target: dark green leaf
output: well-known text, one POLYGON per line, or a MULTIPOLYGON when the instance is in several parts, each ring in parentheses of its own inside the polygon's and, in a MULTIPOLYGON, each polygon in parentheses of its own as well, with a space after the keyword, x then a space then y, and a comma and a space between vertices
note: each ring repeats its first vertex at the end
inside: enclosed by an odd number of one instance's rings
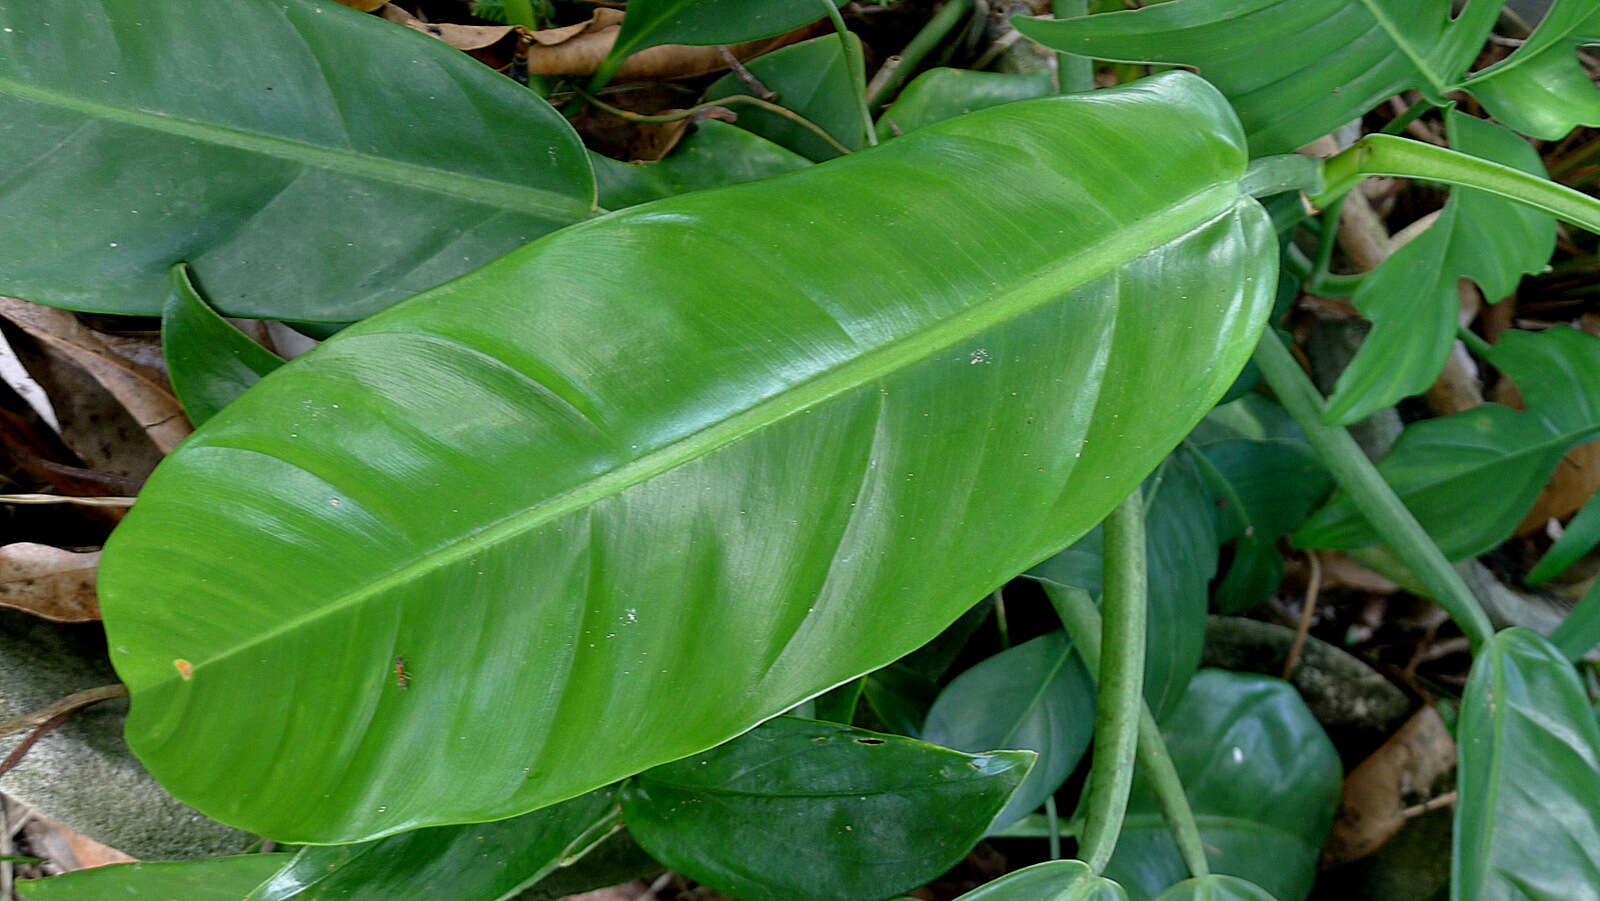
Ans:
POLYGON ((919 648, 995 587, 1087 530, 1150 470, 1225 389, 1254 345, 1271 299, 1275 249, 1265 212, 1235 187, 1245 165, 1242 139, 1221 96, 1194 75, 1171 74, 1124 88, 1008 105, 931 126, 873 150, 776 179, 666 199, 565 230, 343 332, 247 391, 163 462, 106 548, 98 581, 112 658, 133 696, 127 740, 167 789, 212 816, 282 840, 359 841, 417 827, 515 816, 719 744, 801 701, 919 648), (595 732, 594 723, 627 724, 627 741, 595 732))
POLYGON ((623 163, 596 155, 591 156, 599 186, 600 204, 609 209, 617 209, 674 195, 760 179, 811 166, 810 161, 747 130, 716 120, 704 120, 665 159, 652 163, 623 163))
POLYGON ((1579 660, 1600 643, 1600 580, 1596 580, 1589 588, 1576 606, 1551 634, 1550 640, 1569 660, 1579 660))
POLYGON ((308 901, 337 898, 341 901, 388 901, 399 898, 434 898, 455 901, 498 901, 574 862, 620 826, 615 789, 610 787, 522 816, 494 822, 419 829, 370 842, 348 845, 305 846, 283 869, 248 895, 245 901, 308 901))
POLYGON ((958 863, 983 835, 985 826, 1023 779, 1034 755, 1016 751, 998 751, 969 756, 912 739, 781 716, 716 749, 640 773, 623 786, 623 812, 633 837, 657 859, 703 883, 748 901, 785 901, 807 899, 839 901, 884 896, 920 886, 958 863))
MULTIPOLYGON (((1435 222, 1364 278, 1351 301, 1374 326, 1355 357, 1340 375, 1323 417, 1331 424, 1349 425, 1403 398, 1422 393, 1438 379, 1453 346, 1461 307, 1457 285, 1459 278, 1473 279, 1491 304, 1510 295, 1522 275, 1544 269, 1555 246, 1555 218, 1522 204, 1476 190, 1456 186, 1435 222)), ((1541 176, 1546 175, 1538 154, 1526 141, 1504 128, 1451 109, 1444 115, 1452 148, 1541 176)))
POLYGON ((649 47, 665 44, 712 45, 732 44, 782 34, 828 15, 822 0, 631 0, 614 46, 597 69, 591 84, 597 86, 609 80, 629 55, 649 47))
POLYGON ((80 870, 49 878, 19 881, 16 886, 23 901, 105 901, 112 898, 130 901, 238 901, 290 860, 289 854, 254 854, 202 860, 127 863, 80 870))
POLYGON ((1032 73, 998 73, 940 67, 928 70, 912 80, 878 119, 876 127, 879 140, 886 140, 935 122, 1006 103, 1049 95, 1055 91, 1050 72, 1042 69, 1032 73))
POLYGON ((1127 896, 1116 883, 1093 874, 1087 864, 1076 860, 1058 860, 1038 864, 1016 871, 960 896, 956 901, 1127 901, 1127 896))
POLYGON ((1276 901, 1271 894, 1246 880, 1224 875, 1211 875, 1205 877, 1189 879, 1175 885, 1160 894, 1154 901, 1276 901))
POLYGON ((864 677, 854 679, 823 694, 814 699, 813 704, 814 719, 849 725, 852 721, 866 681, 864 677))
MULTIPOLYGON (((865 127, 850 85, 863 77, 862 71, 851 72, 838 36, 825 35, 765 54, 747 63, 746 69, 777 95, 772 101, 815 125, 851 151, 865 147, 865 127)), ((749 105, 730 106, 738 116, 737 125, 811 160, 824 161, 842 154, 811 130, 787 117, 749 105)), ((749 93, 747 86, 731 73, 713 83, 706 91, 706 102, 749 93)), ((859 40, 852 34, 849 39, 859 47, 859 40)))
POLYGON ((944 689, 930 711, 922 735, 927 741, 947 747, 975 752, 993 748, 1015 748, 1036 751, 1040 757, 1004 810, 988 826, 991 831, 1001 829, 1034 810, 1063 783, 1085 753, 1093 731, 1095 690, 1087 671, 1062 631, 1055 631, 999 653, 962 673, 944 689))
POLYGON ((1600 94, 1576 55, 1576 47, 1600 43, 1600 3, 1595 0, 1556 0, 1525 43, 1504 60, 1473 77, 1466 84, 1473 94, 1496 119, 1523 134, 1546 140, 1559 140, 1578 125, 1600 125, 1600 94))
POLYGON ((1600 732, 1579 679, 1571 664, 1537 633, 1521 628, 1499 632, 1472 664, 1457 731, 1460 765, 1454 839, 1452 898, 1468 900, 1511 898, 1533 901, 1573 901, 1600 898, 1600 738, 1600 732))
POLYGON ((1440 102, 1470 65, 1494 23, 1501 4, 1487 0, 1471 0, 1453 22, 1448 4, 1374 0, 1354 4, 1343 0, 1175 0, 1138 9, 1056 21, 1019 18, 1011 20, 1023 34, 1053 49, 1100 59, 1177 64, 1194 67, 1226 95, 1243 121, 1253 155, 1289 152, 1342 125, 1406 89, 1415 88, 1440 102))
POLYGON ((1567 524, 1560 538, 1554 542, 1524 579, 1525 583, 1533 586, 1542 585, 1561 573, 1600 543, 1600 493, 1591 496, 1578 513, 1567 524))
POLYGON ((296 0, 236 0, 221 14, 210 4, 176 0, 65 0, 0 4, 0 157, 8 162, 0 194, 0 291, 39 303, 109 313, 160 314, 170 266, 188 261, 213 306, 230 316, 348 323, 475 268, 538 236, 592 214, 595 188, 582 145, 566 121, 536 95, 436 39, 336 4, 296 0))
MULTIPOLYGON (((1219 542, 1216 528, 1215 497, 1202 479, 1188 450, 1173 453, 1143 486, 1148 513, 1146 546, 1150 612, 1146 644, 1144 693, 1151 708, 1159 714, 1177 701, 1200 662, 1209 583, 1216 572, 1219 542)), ((1080 588, 1097 597, 1101 591, 1101 533, 1098 527, 1073 546, 1029 570, 1028 575, 1046 584, 1080 588)))
MULTIPOLYGON (((1523 413, 1493 403, 1409 426, 1378 468, 1450 559, 1463 559, 1485 551, 1510 537, 1568 448, 1600 434, 1600 339, 1566 327, 1541 332, 1507 331, 1490 352, 1490 360, 1516 381, 1529 408, 1523 413)), ((1294 534, 1294 541, 1304 547, 1351 549, 1376 543, 1377 535, 1342 494, 1311 516, 1294 534)))
MULTIPOLYGON (((1292 687, 1281 680, 1204 668, 1196 675, 1183 699, 1162 724, 1163 735, 1197 819, 1212 871, 1249 880, 1283 901, 1302 901, 1308 894, 1340 794, 1342 767, 1332 744, 1292 687)), ((1188 877, 1150 787, 1137 776, 1128 818, 1106 875, 1122 884, 1135 900, 1154 896, 1188 877)))
POLYGON ((245 335, 215 312, 195 290, 187 265, 174 266, 169 278, 169 293, 162 315, 162 349, 173 388, 190 420, 197 426, 210 418, 268 373, 282 365, 283 360, 245 335))

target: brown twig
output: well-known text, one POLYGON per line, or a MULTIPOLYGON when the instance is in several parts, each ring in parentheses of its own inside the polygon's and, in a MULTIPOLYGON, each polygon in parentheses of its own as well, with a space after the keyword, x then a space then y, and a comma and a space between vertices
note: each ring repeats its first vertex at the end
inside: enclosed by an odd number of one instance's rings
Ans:
POLYGON ((1401 810, 1401 816, 1406 819, 1410 819, 1422 814, 1441 807, 1452 805, 1457 801, 1459 794, 1455 791, 1451 791, 1416 805, 1401 810))
POLYGON ((716 49, 719 55, 736 77, 746 88, 752 94, 764 100, 771 101, 777 98, 778 94, 768 88, 752 73, 742 63, 727 47, 718 45, 716 49))
POLYGON ((1320 590, 1321 576, 1321 566, 1317 551, 1308 551, 1310 571, 1304 604, 1301 612, 1295 637, 1289 650, 1282 674, 1283 679, 1288 680, 1293 672, 1308 634, 1320 590))
POLYGON ((46 504, 71 504, 94 507, 128 508, 133 506, 136 498, 119 496, 101 497, 88 497, 42 494, 0 494, 0 504, 19 504, 23 505, 46 504))
MULTIPOLYGON (((103 701, 128 696, 127 687, 120 682, 77 692, 56 701, 44 708, 0 724, 0 738, 31 728, 39 727, 63 715, 70 715, 81 709, 103 701)), ((38 737, 33 736, 24 744, 29 744, 38 737)))

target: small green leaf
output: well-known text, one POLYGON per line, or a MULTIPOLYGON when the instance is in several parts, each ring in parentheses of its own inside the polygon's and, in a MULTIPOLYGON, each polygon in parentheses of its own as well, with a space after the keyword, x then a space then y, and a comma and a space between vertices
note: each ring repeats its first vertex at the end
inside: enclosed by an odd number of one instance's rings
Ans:
POLYGON ((665 44, 724 45, 779 35, 827 16, 821 0, 631 0, 615 43, 592 77, 591 86, 598 87, 610 79, 629 55, 649 47, 665 44))
POLYGON ((694 132, 683 139, 673 151, 660 161, 649 163, 625 163, 590 153, 599 187, 600 204, 609 209, 618 209, 674 195, 756 180, 808 167, 811 161, 752 132, 714 119, 708 119, 697 124, 694 132))
POLYGON ((1594 581, 1575 607, 1550 635, 1550 641, 1570 660, 1577 661, 1586 655, 1600 643, 1600 580, 1594 581))
POLYGON ((1600 492, 1589 498, 1581 509, 1567 524, 1560 538, 1556 540, 1530 571, 1524 580, 1525 584, 1532 586, 1542 585, 1561 573, 1600 543, 1600 492))
MULTIPOLYGON (((1283 901, 1303 901, 1311 888, 1320 849, 1328 833, 1339 798, 1343 770, 1334 747, 1293 688, 1282 680, 1205 668, 1196 675, 1182 701, 1162 722, 1162 731, 1197 820, 1213 871, 1249 880, 1283 901)), ((1188 877, 1151 789, 1142 777, 1137 777, 1125 827, 1106 875, 1122 884, 1135 901, 1155 896, 1188 877)))
MULTIPOLYGON (((816 125, 852 152, 866 146, 865 127, 851 89, 852 79, 862 79, 862 71, 851 72, 839 37, 830 34, 778 49, 748 62, 745 68, 777 96, 772 101, 816 125)), ((841 155, 841 151, 801 124, 775 113, 744 104, 729 107, 737 114, 737 125, 818 163, 841 155)), ((710 84, 704 98, 708 102, 735 95, 750 94, 744 83, 731 73, 710 84)), ((859 39, 852 33, 848 39, 859 48, 859 39)), ((854 55, 859 66, 860 52, 854 55)))
POLYGON ((1516 628, 1499 632, 1472 664, 1457 732, 1460 765, 1455 823, 1451 898, 1460 901, 1515 898, 1536 901, 1571 901, 1600 898, 1600 739, 1600 731, 1577 673, 1553 646, 1532 630, 1516 628))
POLYGON ((190 420, 197 426, 207 420, 267 374, 283 364, 283 360, 249 338, 215 312, 197 292, 186 264, 178 264, 170 272, 168 297, 163 309, 161 331, 163 353, 174 390, 190 420))
POLYGON ((1548 141, 1560 140, 1578 125, 1600 125, 1600 94, 1575 53, 1579 46, 1600 44, 1600 3, 1595 0, 1556 0, 1525 43, 1505 59, 1468 80, 1466 86, 1494 118, 1521 133, 1548 141))
MULTIPOLYGON (((1435 222, 1364 278, 1351 301, 1374 326, 1354 358, 1340 375, 1323 417, 1328 424, 1349 425, 1405 397, 1422 393, 1438 378, 1455 341, 1460 305, 1457 284, 1460 277, 1473 279, 1491 304, 1511 294, 1522 275, 1544 269, 1555 246, 1555 218, 1519 203, 1469 188, 1455 187, 1435 222)), ((1451 145, 1458 150, 1542 176, 1546 173, 1538 155, 1527 142, 1509 130, 1451 109, 1444 114, 1451 145)))
MULTIPOLYGON (((1408 426, 1378 469, 1449 558, 1459 560, 1484 552, 1510 536, 1568 449, 1600 433, 1600 339, 1567 327, 1538 332, 1508 331, 1490 351, 1490 361, 1512 377, 1521 390, 1528 409, 1523 413, 1494 403, 1408 426)), ((1377 535, 1342 493, 1314 514, 1294 533, 1293 540, 1302 547, 1353 549, 1376 543, 1377 535)))
POLYGON ((306 846, 282 869, 248 895, 245 901, 282 901, 336 898, 346 901, 387 901, 398 898, 447 898, 453 901, 498 901, 573 863, 620 826, 615 788, 608 787, 529 814, 495 822, 424 828, 360 844, 306 846))
POLYGON ((1342 0, 1176 0, 1136 9, 1055 21, 1015 17, 1012 22, 1024 35, 1052 49, 1098 59, 1193 66, 1226 95, 1245 125, 1253 156, 1291 152, 1411 87, 1441 103, 1476 56, 1496 19, 1500 3, 1474 0, 1453 20, 1448 4, 1375 0, 1353 3, 1342 0))
POLYGON ((1013 750, 966 755, 907 738, 781 716, 716 749, 643 772, 623 785, 623 813, 634 838, 656 858, 701 882, 749 901, 839 901, 888 895, 924 884, 959 862, 984 834, 984 827, 1022 781, 1034 755, 1013 750))
POLYGON ((910 82, 878 119, 876 129, 879 140, 886 140, 935 122, 1010 102, 1049 95, 1055 91, 1049 71, 1044 69, 1031 73, 999 73, 940 67, 923 72, 910 82))
POLYGON ((104 901, 115 898, 130 901, 238 901, 288 862, 292 855, 280 854, 245 855, 213 859, 116 864, 70 872, 59 876, 17 882, 17 889, 23 901, 104 901))
POLYGON ((958 676, 941 693, 929 713, 922 733, 925 740, 946 747, 973 752, 994 748, 1015 748, 1036 751, 1040 757, 1006 807, 987 825, 990 831, 1001 829, 1036 809, 1071 773, 1087 749, 1093 731, 1095 691, 1087 670, 1062 631, 1056 631, 1009 649, 983 661, 958 676))
POLYGON ((1186 880, 1171 887, 1156 897, 1154 901, 1276 901, 1270 893, 1248 881, 1231 876, 1213 875, 1186 880))
POLYGON ((1121 887, 1110 880, 1094 875, 1086 863, 1075 860, 1059 860, 1041 863, 1016 871, 960 896, 956 901, 1127 901, 1127 896, 1121 887))

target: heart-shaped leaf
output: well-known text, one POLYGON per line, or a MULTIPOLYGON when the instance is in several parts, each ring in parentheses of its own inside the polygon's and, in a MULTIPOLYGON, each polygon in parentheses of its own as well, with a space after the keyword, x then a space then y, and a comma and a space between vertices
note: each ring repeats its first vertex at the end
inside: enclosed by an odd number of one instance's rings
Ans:
POLYGON ((161 314, 169 267, 188 261, 208 299, 227 315, 322 322, 350 322, 487 262, 545 233, 593 214, 595 187, 584 149, 568 123, 538 96, 438 40, 334 3, 299 0, 236 0, 219 9, 189 0, 65 0, 0 6, 0 158, 8 162, 0 194, 0 291, 39 303, 108 313, 161 314))
POLYGON ((1270 893, 1248 881, 1230 876, 1213 874, 1203 877, 1185 880, 1171 887, 1156 897, 1155 901, 1276 901, 1270 893))
POLYGON ((720 747, 639 774, 624 784, 623 813, 633 836, 652 856, 703 883, 747 901, 838 901, 883 896, 917 887, 937 877, 965 857, 1030 768, 1034 755, 1016 750, 967 755, 916 740, 792 717, 779 717, 720 747))
POLYGON ((646 204, 558 233, 342 333, 267 377, 167 457, 105 549, 100 585, 111 656, 132 694, 128 742, 164 786, 210 815, 287 841, 346 842, 422 826, 516 816, 721 743, 799 702, 920 647, 996 586, 1089 529, 1156 464, 1230 383, 1256 341, 1271 300, 1276 253, 1266 213, 1236 187, 1245 165, 1242 135, 1220 94, 1193 75, 1171 74, 1120 89, 1013 104, 928 127, 871 151, 778 178, 646 204), (595 723, 628 730, 628 742, 595 733, 595 723))
POLYGON ((1085 863, 1075 860, 1058 860, 1038 864, 1016 871, 960 896, 956 901, 1127 901, 1127 894, 1114 882, 1095 875, 1085 863))
POLYGON ((1466 901, 1506 898, 1551 899, 1600 899, 1600 732, 1582 684, 1571 664, 1542 637, 1528 629, 1514 628, 1498 633, 1474 661, 1464 697, 1457 735, 1460 771, 1452 860, 1451 898, 1466 901))

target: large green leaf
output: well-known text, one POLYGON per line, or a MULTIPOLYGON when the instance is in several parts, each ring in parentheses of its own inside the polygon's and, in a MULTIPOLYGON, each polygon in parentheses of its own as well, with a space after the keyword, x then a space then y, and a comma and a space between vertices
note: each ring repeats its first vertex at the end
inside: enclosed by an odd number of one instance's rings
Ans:
POLYGON ((1494 0, 1468 0, 1465 9, 1452 21, 1450 4, 1439 0, 1176 0, 1132 10, 1055 21, 1021 18, 1011 20, 1023 34, 1051 48, 1092 58, 1192 66, 1220 89, 1238 111, 1255 155, 1289 152, 1359 116, 1391 96, 1412 87, 1441 103, 1482 47, 1502 5, 1494 0))
POLYGON ((1127 901, 1127 896, 1116 883, 1095 875, 1085 863, 1075 860, 1058 860, 1041 863, 1016 871, 960 896, 956 901, 1127 901))
POLYGON ((649 47, 665 44, 709 45, 731 44, 778 35, 815 21, 829 14, 823 3, 837 0, 630 0, 616 42, 593 76, 592 85, 597 86, 609 80, 629 55, 649 47))
MULTIPOLYGON (((1196 675, 1179 706, 1162 722, 1162 731, 1197 821, 1213 872, 1244 878, 1283 901, 1300 901, 1308 895, 1315 874, 1318 855, 1329 830, 1340 794, 1342 767, 1334 747, 1292 687, 1282 680, 1205 668, 1196 675)), ((1158 895, 1188 876, 1150 787, 1137 775, 1125 826, 1106 875, 1122 884, 1135 900, 1158 895)))
POLYGON ((112 658, 133 696, 127 740, 164 786, 213 816, 277 838, 327 842, 520 814, 721 743, 784 709, 920 647, 990 590, 1091 527, 1149 471, 1226 388, 1256 340, 1272 294, 1275 247, 1264 211, 1236 188, 1245 165, 1242 137, 1222 97, 1197 77, 1176 73, 1119 89, 1010 105, 929 127, 877 149, 779 178, 645 204, 563 231, 338 335, 265 378, 167 457, 105 549, 99 585, 112 658))
POLYGON ((571 127, 538 96, 433 38, 334 3, 303 0, 236 0, 224 10, 187 0, 0 0, 0 209, 0 291, 40 303, 92 311, 159 315, 169 267, 188 261, 210 301, 228 315, 326 322, 353 321, 491 260, 547 232, 592 214, 595 188, 583 149, 571 127))
MULTIPOLYGON (((1491 304, 1511 295, 1522 275, 1544 269, 1555 246, 1555 218, 1519 203, 1473 189, 1456 187, 1433 225, 1393 254, 1362 280, 1351 301, 1374 326, 1356 355, 1340 376, 1326 407, 1325 418, 1330 424, 1349 425, 1407 396, 1423 393, 1439 377, 1455 341, 1460 305, 1457 284, 1460 277, 1473 279, 1491 304)), ((1504 128, 1451 109, 1444 116, 1453 148, 1538 175, 1546 174, 1538 155, 1526 141, 1504 128)))
MULTIPOLYGON (((827 35, 779 49, 749 62, 745 68, 776 95, 773 101, 815 125, 849 150, 860 150, 866 143, 865 124, 850 85, 862 79, 860 52, 854 54, 855 72, 837 36, 827 35)), ((839 156, 841 151, 795 120, 747 104, 733 107, 739 126, 809 159, 821 162, 839 156)), ((742 81, 730 73, 708 86, 705 101, 750 93, 742 81)), ((852 34, 847 39, 859 46, 859 39, 852 34)))
POLYGON ((1475 659, 1465 693, 1457 734, 1460 768, 1452 860, 1451 898, 1472 901, 1480 899, 1527 899, 1531 901, 1576 901, 1600 898, 1600 746, 1600 730, 1573 665, 1537 633, 1521 628, 1499 632, 1475 659))
POLYGON ((1522 133, 1545 140, 1559 140, 1578 125, 1600 125, 1600 94, 1575 54, 1578 46, 1600 43, 1600 0, 1556 0, 1527 41, 1506 59, 1467 80, 1466 86, 1496 119, 1522 133))
MULTIPOLYGON (((1189 451, 1179 450, 1161 465, 1142 487, 1147 510, 1146 548, 1150 613, 1146 641, 1144 694, 1152 709, 1159 714, 1177 702, 1199 664, 1204 640, 1208 585, 1217 569, 1219 539, 1216 526, 1215 497, 1201 476, 1189 451)), ((1043 583, 1050 592, 1060 586, 1082 589, 1098 597, 1102 590, 1102 534, 1098 527, 1074 545, 1030 569, 1026 575, 1043 583)))
MULTIPOLYGON (((1568 449, 1600 434, 1600 339, 1568 327, 1540 332, 1508 331, 1490 353, 1490 360, 1516 381, 1529 408, 1524 413, 1494 403, 1408 426, 1378 468, 1449 558, 1460 560, 1483 552, 1509 538, 1568 449)), ((1314 514, 1293 535, 1301 547, 1352 549, 1377 543, 1377 534, 1342 493, 1314 514)))
POLYGON ((927 883, 964 858, 1028 771, 1033 755, 1016 750, 967 755, 916 740, 803 719, 781 716, 722 746, 639 774, 623 785, 623 812, 633 837, 656 858, 703 883, 747 901, 844 901, 885 896, 927 883))
POLYGON ((1065 781, 1087 750, 1094 726, 1095 689, 1089 674, 1062 631, 1058 630, 1004 651, 981 662, 954 679, 939 696, 929 712, 922 733, 925 740, 955 749, 977 752, 993 748, 1014 748, 1035 751, 1040 757, 1014 795, 987 827, 998 831, 1036 809, 1065 781))
POLYGON ((597 179, 601 204, 611 210, 683 193, 746 182, 801 169, 811 165, 810 160, 744 129, 716 120, 704 120, 666 157, 654 163, 625 163, 596 155, 591 157, 597 179))
POLYGON ((204 860, 149 862, 118 864, 76 871, 53 877, 17 882, 17 889, 23 901, 105 901, 112 898, 130 901, 237 901, 270 876, 291 858, 286 854, 254 854, 204 860))
POLYGON ((522 816, 494 822, 426 828, 359 844, 306 846, 285 867, 248 894, 246 901, 310 901, 329 898, 344 901, 390 901, 397 898, 447 898, 453 901, 498 901, 574 862, 621 825, 615 789, 610 787, 522 816))

